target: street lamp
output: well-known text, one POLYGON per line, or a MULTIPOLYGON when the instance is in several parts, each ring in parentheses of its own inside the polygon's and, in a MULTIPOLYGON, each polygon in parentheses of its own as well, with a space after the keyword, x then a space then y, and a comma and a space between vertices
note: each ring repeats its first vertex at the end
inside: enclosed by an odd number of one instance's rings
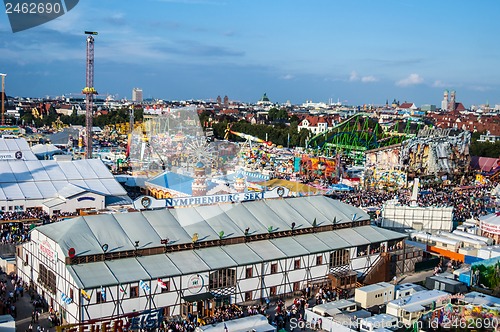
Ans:
POLYGON ((4 117, 5 111, 5 78, 7 75, 8 74, 0 73, 0 75, 2 78, 2 94, 1 101, 2 105, 1 112, 2 110, 1 117, 1 125, 3 126, 5 123, 5 115, 4 117))

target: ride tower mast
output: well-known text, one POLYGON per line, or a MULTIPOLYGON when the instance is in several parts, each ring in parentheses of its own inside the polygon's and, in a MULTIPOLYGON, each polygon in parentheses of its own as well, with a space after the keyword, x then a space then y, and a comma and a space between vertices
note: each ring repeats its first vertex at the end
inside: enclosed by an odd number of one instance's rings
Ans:
POLYGON ((97 32, 85 31, 85 35, 87 35, 86 52, 86 85, 82 92, 86 97, 86 146, 85 159, 92 159, 92 137, 93 115, 93 102, 94 96, 97 92, 94 87, 94 38, 93 36, 98 34, 97 32))

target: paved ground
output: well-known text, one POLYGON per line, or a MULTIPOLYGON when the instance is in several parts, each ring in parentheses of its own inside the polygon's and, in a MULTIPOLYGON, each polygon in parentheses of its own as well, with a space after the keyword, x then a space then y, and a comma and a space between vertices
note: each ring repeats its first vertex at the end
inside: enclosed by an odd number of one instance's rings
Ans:
POLYGON ((426 270, 428 271, 424 271, 413 273, 411 273, 398 277, 397 282, 398 284, 409 283, 416 283, 421 281, 425 281, 425 280, 428 276, 432 276, 434 272, 433 270, 426 270))
MULTIPOLYGON (((15 304, 17 309, 16 326, 16 331, 21 332, 28 331, 31 320, 31 316, 34 306, 30 302, 30 298, 29 293, 25 292, 23 297, 18 298, 15 304)), ((40 327, 40 332, 43 328, 43 331, 55 331, 55 328, 49 328, 48 312, 44 312, 40 315, 38 323, 32 324, 33 328, 33 331, 37 331, 39 325, 40 327)), ((7 287, 9 291, 13 289, 13 287, 9 279, 7 283, 7 287)), ((6 281, 7 277, 4 273, 1 278, 6 281)))

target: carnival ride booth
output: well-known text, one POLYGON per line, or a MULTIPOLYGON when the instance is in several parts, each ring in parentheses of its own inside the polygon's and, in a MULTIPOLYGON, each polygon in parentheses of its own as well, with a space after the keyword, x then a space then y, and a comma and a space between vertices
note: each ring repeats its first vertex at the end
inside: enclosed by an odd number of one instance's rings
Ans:
POLYGON ((401 148, 400 157, 401 163, 407 172, 415 176, 425 176, 442 174, 453 175, 459 175, 463 174, 468 170, 470 163, 469 148, 471 136, 470 132, 461 132, 455 135, 449 130, 443 130, 439 128, 429 128, 427 127, 419 131, 418 136, 412 139, 403 142, 401 148))
POLYGON ((495 244, 500 244, 500 215, 497 213, 494 213, 481 217, 480 218, 480 222, 479 226, 480 230, 482 236, 490 238, 494 241, 495 244))
POLYGON ((401 169, 400 156, 401 144, 397 144, 390 146, 366 151, 366 160, 365 164, 366 170, 364 173, 364 183, 367 188, 372 188, 388 190, 396 190, 407 185, 407 173, 401 169))
POLYGON ((398 318, 403 324, 407 324, 409 325, 416 321, 426 312, 432 309, 440 308, 449 303, 448 297, 449 293, 439 290, 427 290, 429 291, 424 291, 388 302, 386 306, 386 314, 388 314, 398 318))
POLYGON ((312 181, 319 180, 327 181, 333 179, 337 177, 338 169, 338 161, 335 159, 323 157, 312 157, 309 155, 303 155, 300 161, 300 175, 308 181, 312 181))

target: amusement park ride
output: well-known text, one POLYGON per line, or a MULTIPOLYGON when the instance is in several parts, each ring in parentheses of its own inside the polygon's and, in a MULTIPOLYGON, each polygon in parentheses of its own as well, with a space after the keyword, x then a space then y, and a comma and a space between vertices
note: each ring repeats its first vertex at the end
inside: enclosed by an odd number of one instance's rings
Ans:
POLYGON ((94 95, 98 94, 94 86, 94 40, 93 36, 98 34, 97 32, 89 31, 85 31, 85 35, 87 35, 86 64, 86 85, 82 92, 86 97, 86 152, 85 156, 87 160, 92 158, 92 148, 93 144, 92 135, 93 103, 94 95))
POLYGON ((246 140, 244 144, 244 145, 248 145, 251 149, 252 145, 252 142, 263 144, 270 146, 272 145, 272 142, 261 139, 257 137, 242 133, 231 130, 231 128, 229 124, 228 125, 225 131, 225 133, 224 140, 228 140, 230 134, 237 136, 246 140))
POLYGON ((371 118, 372 114, 366 113, 359 113, 352 116, 325 132, 317 134, 308 140, 306 144, 306 148, 311 149, 315 149, 322 154, 326 156, 339 156, 351 160, 354 164, 359 165, 363 164, 365 151, 388 146, 400 143, 405 140, 415 136, 420 127, 420 123, 413 126, 411 121, 407 121, 402 132, 399 127, 400 123, 396 122, 390 130, 384 130, 378 122, 371 118))

